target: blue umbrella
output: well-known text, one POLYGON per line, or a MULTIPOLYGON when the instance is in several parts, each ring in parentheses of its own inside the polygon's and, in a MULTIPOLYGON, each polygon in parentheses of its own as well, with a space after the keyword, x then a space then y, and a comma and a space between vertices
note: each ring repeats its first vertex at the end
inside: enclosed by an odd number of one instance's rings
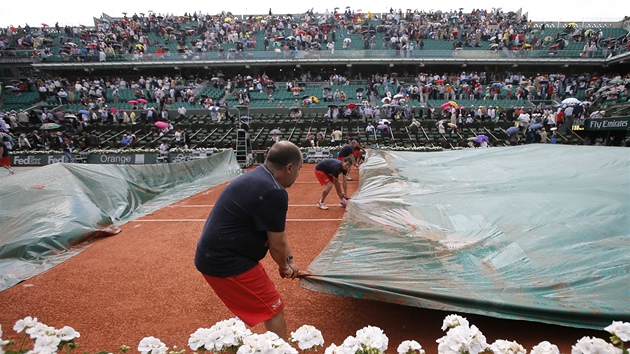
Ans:
POLYGON ((495 82, 490 85, 493 87, 502 87, 502 84, 497 82, 495 82))
POLYGON ((530 125, 528 129, 530 130, 534 130, 542 128, 543 125, 539 123, 534 124, 530 125))
POLYGON ((509 135, 513 135, 519 132, 519 128, 515 126, 514 126, 512 127, 511 127, 506 130, 506 134, 509 135))
POLYGON ((245 115, 246 116, 241 116, 240 119, 243 120, 252 120, 253 118, 249 116, 245 115))
POLYGON ((87 114, 85 115, 89 114, 89 111, 85 110, 79 110, 78 113, 81 114, 87 114))

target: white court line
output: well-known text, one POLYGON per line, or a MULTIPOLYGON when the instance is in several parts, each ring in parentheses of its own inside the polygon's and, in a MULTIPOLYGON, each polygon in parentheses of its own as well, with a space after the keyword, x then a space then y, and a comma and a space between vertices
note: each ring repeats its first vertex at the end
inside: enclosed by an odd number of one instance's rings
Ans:
MULTIPOLYGON (((130 222, 205 222, 207 219, 137 219, 130 222)), ((315 221, 319 222, 336 221, 343 221, 340 217, 339 219, 287 219, 286 222, 304 222, 315 221)))

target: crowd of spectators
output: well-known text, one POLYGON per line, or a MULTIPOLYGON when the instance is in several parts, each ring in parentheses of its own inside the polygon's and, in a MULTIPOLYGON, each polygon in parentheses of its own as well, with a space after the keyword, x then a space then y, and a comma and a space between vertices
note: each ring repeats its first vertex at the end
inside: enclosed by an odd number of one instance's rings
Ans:
MULTIPOLYGON (((181 103, 185 102, 199 109, 207 109, 213 120, 218 121, 229 117, 226 94, 236 95, 239 104, 248 104, 249 91, 264 91, 271 96, 283 86, 287 90, 312 86, 323 87, 321 95, 322 107, 329 106, 325 123, 332 126, 339 119, 358 120, 375 123, 379 120, 425 120, 440 121, 445 111, 460 130, 466 123, 505 120, 517 122, 522 125, 539 123, 549 126, 557 125, 567 118, 595 118, 602 115, 602 111, 592 109, 594 105, 616 97, 628 98, 630 75, 599 75, 591 73, 572 75, 561 73, 526 75, 519 73, 461 72, 447 73, 422 73, 416 76, 377 73, 353 82, 362 88, 350 94, 354 103, 346 103, 347 97, 339 87, 349 86, 351 79, 337 74, 324 78, 305 73, 298 78, 286 82, 279 88, 275 86, 275 81, 265 74, 254 77, 240 74, 230 77, 217 73, 214 80, 186 80, 177 76, 141 76, 136 79, 117 77, 106 79, 89 77, 73 80, 59 77, 46 79, 32 79, 24 84, 24 91, 38 91, 43 102, 52 97, 61 105, 79 105, 80 109, 65 111, 34 110, 0 111, 0 129, 5 133, 20 131, 20 127, 57 122, 67 136, 82 135, 84 139, 74 145, 86 146, 85 142, 90 124, 150 124, 158 135, 165 132, 152 126, 159 121, 178 123, 187 119, 187 111, 181 103), (566 98, 575 97, 578 93, 582 95, 578 105, 537 106, 533 108, 525 108, 528 101, 560 102, 566 98), (120 90, 133 90, 133 106, 127 110, 116 108, 120 90), (430 102, 463 101, 475 102, 468 107, 459 107, 455 112, 432 106, 430 102), (226 96, 214 102, 209 97, 201 98, 195 94, 208 85, 225 92, 226 96), (494 105, 501 99, 523 101, 522 105, 516 104, 500 107, 494 105), (169 115, 170 106, 177 110, 177 114, 169 115), (325 87, 337 87, 328 91, 325 87)), ((40 132, 34 131, 29 134, 14 136, 13 143, 19 148, 55 148, 55 142, 43 134, 44 139, 39 138, 40 132)), ((301 107, 297 99, 293 107, 301 107)))
POLYGON ((580 28, 576 23, 570 23, 552 36, 545 34, 551 24, 536 24, 525 16, 515 12, 504 12, 500 9, 485 10, 477 8, 466 14, 461 10, 442 11, 392 10, 388 13, 376 14, 348 9, 342 12, 326 10, 323 14, 316 14, 311 11, 298 15, 255 15, 238 18, 228 11, 213 15, 197 12, 178 16, 171 14, 142 13, 120 18, 101 16, 95 27, 54 25, 34 28, 27 25, 0 29, 0 48, 32 49, 35 56, 42 58, 55 54, 68 60, 103 61, 126 54, 133 60, 141 60, 148 54, 163 57, 175 56, 205 59, 208 52, 217 52, 219 57, 242 57, 247 50, 266 50, 284 53, 284 57, 296 57, 299 50, 317 54, 322 49, 334 52, 334 43, 341 43, 344 49, 353 48, 349 34, 360 34, 362 49, 393 49, 401 56, 413 56, 414 50, 423 50, 425 39, 452 41, 452 48, 459 50, 472 47, 482 47, 494 50, 504 50, 509 53, 547 48, 552 51, 562 50, 569 42, 585 42, 583 56, 592 57, 598 52, 605 56, 618 54, 628 49, 628 35, 619 37, 605 36, 602 28, 580 28), (57 44, 47 33, 62 33, 57 44), (222 46, 229 43, 236 44, 227 50, 222 46), (262 34, 262 44, 256 39, 262 34), (56 44, 58 49, 58 53, 53 53, 56 44), (171 48, 175 48, 176 53, 171 53, 171 48))

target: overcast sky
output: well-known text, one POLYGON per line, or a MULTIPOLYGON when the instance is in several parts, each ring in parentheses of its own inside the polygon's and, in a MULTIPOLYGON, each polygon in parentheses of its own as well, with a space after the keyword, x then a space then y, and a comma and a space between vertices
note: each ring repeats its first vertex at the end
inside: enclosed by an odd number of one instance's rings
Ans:
POLYGON ((437 1, 429 3, 412 0, 388 1, 362 0, 332 1, 333 0, 299 1, 275 0, 270 1, 252 0, 239 0, 232 2, 190 0, 184 1, 170 0, 140 1, 118 0, 64 0, 60 1, 42 0, 1 0, 0 11, 0 26, 5 27, 9 25, 19 26, 27 23, 32 26, 40 26, 43 22, 52 26, 57 22, 61 25, 93 25, 93 17, 100 17, 102 12, 114 17, 122 16, 122 12, 133 13, 148 13, 150 9, 158 13, 173 13, 177 15, 186 12, 200 11, 204 13, 215 14, 225 10, 237 14, 267 14, 270 6, 274 14, 302 13, 313 7, 315 12, 332 11, 336 6, 343 10, 347 5, 356 10, 379 12, 388 11, 390 7, 397 9, 440 10, 445 11, 462 8, 466 12, 470 12, 473 8, 488 9, 503 7, 503 11, 517 11, 520 5, 525 6, 522 13, 528 13, 531 20, 538 21, 574 21, 579 23, 583 21, 620 21, 626 16, 630 16, 630 0, 575 0, 571 1, 561 0, 531 0, 524 2, 516 2, 477 0, 454 0, 442 2, 437 1))

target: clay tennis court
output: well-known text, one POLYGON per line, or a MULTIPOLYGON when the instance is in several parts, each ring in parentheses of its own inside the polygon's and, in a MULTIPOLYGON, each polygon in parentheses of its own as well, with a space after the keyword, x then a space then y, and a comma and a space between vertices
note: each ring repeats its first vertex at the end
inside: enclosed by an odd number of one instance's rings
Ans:
MULTIPOLYGON (((192 263, 197 241, 206 219, 224 184, 188 198, 121 226, 122 232, 114 236, 96 240, 83 252, 54 268, 0 293, 0 323, 3 327, 3 339, 18 339, 12 328, 16 321, 27 316, 36 317, 42 322, 55 327, 70 326, 81 333, 75 352, 117 351, 121 344, 130 345, 134 353, 140 340, 147 336, 157 337, 170 347, 184 348, 191 352, 187 345, 189 335, 201 327, 209 327, 219 321, 233 316, 218 299, 192 263)), ((280 279, 275 265, 269 256, 263 262, 286 302, 286 316, 289 332, 306 323, 321 330, 327 345, 339 344, 348 336, 367 325, 379 326, 389 338, 389 353, 395 353, 399 343, 407 339, 417 340, 429 353, 437 353, 436 340, 445 334, 440 328, 444 317, 450 313, 311 292, 300 287, 297 280, 280 279)), ((305 164, 296 183, 289 190, 289 206, 287 229, 292 250, 299 267, 304 270, 336 233, 344 214, 344 209, 339 207, 335 193, 331 192, 327 200, 330 210, 319 210, 315 205, 322 191, 313 173, 314 165, 305 164)), ((483 332, 489 344, 497 339, 516 340, 528 350, 545 339, 559 347, 562 353, 568 353, 575 342, 585 335, 608 339, 608 332, 547 325, 533 322, 505 320, 460 313, 483 332)), ((352 170, 355 181, 349 182, 349 192, 353 193, 358 187, 359 172, 352 170)), ((262 324, 253 328, 253 332, 265 332, 262 324)))

